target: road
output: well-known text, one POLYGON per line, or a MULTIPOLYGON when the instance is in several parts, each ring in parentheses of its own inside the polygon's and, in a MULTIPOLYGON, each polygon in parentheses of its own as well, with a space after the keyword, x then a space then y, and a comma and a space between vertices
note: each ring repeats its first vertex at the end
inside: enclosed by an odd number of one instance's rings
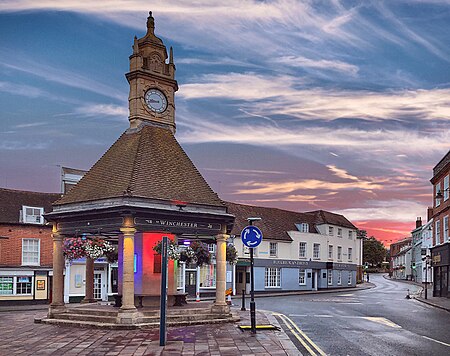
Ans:
POLYGON ((256 298, 257 309, 266 310, 281 314, 277 318, 304 355, 312 354, 323 355, 418 355, 437 356, 450 355, 450 313, 422 303, 413 299, 406 299, 407 289, 412 293, 418 290, 417 286, 387 279, 380 275, 371 274, 371 282, 377 286, 371 289, 355 291, 350 289, 345 292, 262 298, 256 298))

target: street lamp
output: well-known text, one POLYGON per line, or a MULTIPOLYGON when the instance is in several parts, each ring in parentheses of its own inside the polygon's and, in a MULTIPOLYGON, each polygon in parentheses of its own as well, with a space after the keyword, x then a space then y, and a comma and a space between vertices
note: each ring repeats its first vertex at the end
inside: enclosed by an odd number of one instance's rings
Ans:
MULTIPOLYGON (((250 310, 251 328, 251 332, 252 334, 256 334, 256 307, 254 299, 254 248, 250 248, 250 252, 251 282, 251 289, 250 294, 251 292, 250 310)), ((262 219, 259 217, 251 217, 247 218, 249 225, 252 226, 254 221, 259 221, 262 219)))
POLYGON ((442 192, 443 190, 445 193, 445 191, 449 192, 450 190, 450 188, 445 188, 447 189, 444 189, 441 191, 440 189, 436 194, 435 199, 442 199, 443 197, 443 196, 442 192))
POLYGON ((425 283, 425 299, 427 299, 428 281, 428 264, 430 260, 431 257, 428 255, 427 255, 421 259, 425 261, 425 283))

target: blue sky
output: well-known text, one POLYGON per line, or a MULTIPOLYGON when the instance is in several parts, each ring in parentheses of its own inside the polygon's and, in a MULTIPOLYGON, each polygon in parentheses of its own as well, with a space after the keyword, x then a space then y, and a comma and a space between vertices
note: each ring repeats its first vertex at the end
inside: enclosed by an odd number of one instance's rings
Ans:
POLYGON ((167 46, 173 46, 179 86, 176 101, 177 138, 210 184, 224 200, 303 211, 323 209, 341 213, 385 241, 407 234, 418 215, 425 219, 427 206, 431 204, 431 178, 433 166, 450 150, 450 0, 368 1, 220 1, 202 0, 193 2, 179 1, 17 1, 3 0, 0 6, 0 186, 23 190, 59 191, 59 165, 87 169, 96 161, 127 127, 127 106, 128 86, 125 76, 134 35, 143 37, 149 9, 154 12, 157 34, 167 46))

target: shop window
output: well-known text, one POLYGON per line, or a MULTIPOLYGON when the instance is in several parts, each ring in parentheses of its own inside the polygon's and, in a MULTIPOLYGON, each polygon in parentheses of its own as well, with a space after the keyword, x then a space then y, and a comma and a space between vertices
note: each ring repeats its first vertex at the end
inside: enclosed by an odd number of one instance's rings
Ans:
POLYGON ((339 270, 337 272, 337 284, 340 285, 342 284, 342 272, 343 271, 339 270))
POLYGON ((17 277, 16 290, 16 294, 24 295, 29 294, 31 294, 32 290, 32 281, 31 277, 17 277))
POLYGON ((328 284, 329 286, 333 284, 333 274, 332 270, 328 270, 327 272, 328 278, 328 284))
POLYGON ((203 288, 215 288, 216 286, 216 265, 211 264, 209 265, 204 265, 200 267, 200 287, 203 288))
POLYGON ((305 270, 299 270, 299 285, 306 285, 306 274, 305 270))
POLYGON ((348 273, 348 285, 351 285, 352 283, 352 276, 353 278, 352 273, 350 270, 348 273))
POLYGON ((12 295, 13 293, 13 286, 14 282, 13 277, 0 277, 0 295, 12 295))
POLYGON ((281 269, 279 268, 270 267, 266 267, 265 272, 265 287, 268 288, 280 288, 281 286, 281 269))
POLYGON ((38 239, 22 239, 22 265, 40 265, 40 240, 38 239))

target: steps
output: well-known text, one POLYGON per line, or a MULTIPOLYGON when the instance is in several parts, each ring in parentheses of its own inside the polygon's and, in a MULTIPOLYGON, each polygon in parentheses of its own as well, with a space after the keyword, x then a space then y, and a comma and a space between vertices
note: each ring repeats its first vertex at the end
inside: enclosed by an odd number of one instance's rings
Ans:
MULTIPOLYGON (((58 314, 52 319, 45 318, 41 319, 35 319, 35 323, 43 323, 53 325, 100 328, 109 329, 144 329, 159 328, 160 323, 159 316, 159 310, 151 310, 137 311, 140 315, 138 319, 138 323, 130 325, 120 324, 117 323, 118 309, 100 309, 80 307, 68 308, 65 313, 58 314)), ((193 308, 191 309, 168 309, 167 314, 167 326, 171 327, 204 324, 213 324, 238 321, 240 317, 236 317, 231 314, 213 314, 209 308, 193 308)))

